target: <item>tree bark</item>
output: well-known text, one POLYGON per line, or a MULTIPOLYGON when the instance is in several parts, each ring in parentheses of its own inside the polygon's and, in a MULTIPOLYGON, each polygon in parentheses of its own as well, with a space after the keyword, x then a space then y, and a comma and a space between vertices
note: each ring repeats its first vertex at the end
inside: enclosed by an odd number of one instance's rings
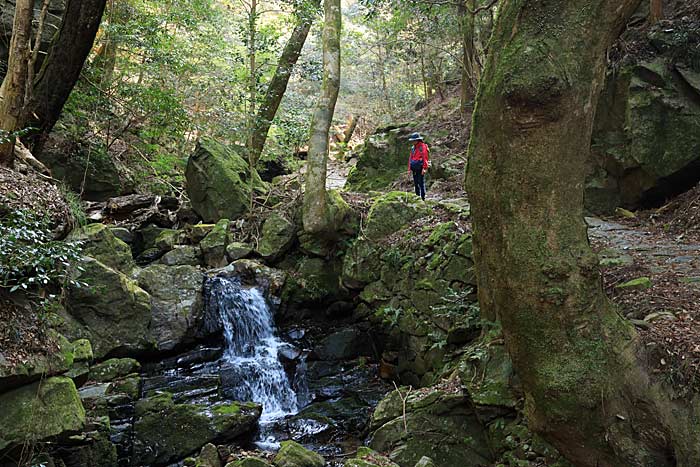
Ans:
POLYGON ((650 12, 649 21, 652 25, 657 23, 663 19, 663 0, 650 0, 650 12))
POLYGON ((24 126, 23 114, 28 75, 28 68, 31 57, 31 37, 34 0, 16 0, 15 13, 13 23, 13 31, 10 44, 7 71, 0 90, 0 127, 3 131, 3 141, 0 145, 0 165, 11 166, 14 156, 15 137, 9 135, 24 126))
MULTIPOLYGON (((274 74, 268 86, 264 100, 255 118, 255 129, 252 135, 249 151, 256 165, 265 144, 271 123, 276 114, 287 87, 289 79, 301 53, 313 21, 315 12, 312 14, 306 13, 301 6, 296 15, 298 19, 295 27, 280 57, 274 74)), ((314 0, 312 7, 317 8, 321 0, 314 0)))
POLYGON ((326 176, 329 145, 329 131, 333 116, 340 86, 340 53, 341 11, 340 0, 324 0, 323 57, 323 80, 320 98, 312 118, 303 208, 303 226, 305 231, 312 234, 328 233, 332 228, 326 190, 326 176))
POLYGON ((35 141, 35 153, 39 150, 44 137, 49 133, 57 121, 64 106, 79 77, 86 59, 92 47, 105 8, 106 0, 67 0, 60 29, 49 50, 47 56, 34 84, 34 91, 31 101, 26 105, 28 123, 39 129, 39 134, 35 141))
POLYGON ((467 184, 473 211, 475 253, 481 310, 486 319, 500 321, 505 342, 525 393, 525 409, 530 427, 551 442, 576 466, 595 467, 649 466, 662 467, 697 465, 700 454, 698 419, 700 404, 678 400, 646 371, 639 339, 631 325, 619 315, 602 290, 597 258, 590 249, 583 217, 584 164, 590 147, 593 117, 604 76, 606 49, 613 43, 640 0, 573 0, 567 1, 505 0, 501 5, 477 99, 470 145, 467 184))
POLYGON ((465 3, 461 3, 458 8, 460 14, 462 34, 462 67, 461 86, 460 101, 462 114, 466 116, 466 109, 471 97, 474 95, 480 76, 480 71, 478 61, 476 57, 475 36, 475 15, 473 12, 476 8, 476 4, 475 0, 464 0, 465 3))

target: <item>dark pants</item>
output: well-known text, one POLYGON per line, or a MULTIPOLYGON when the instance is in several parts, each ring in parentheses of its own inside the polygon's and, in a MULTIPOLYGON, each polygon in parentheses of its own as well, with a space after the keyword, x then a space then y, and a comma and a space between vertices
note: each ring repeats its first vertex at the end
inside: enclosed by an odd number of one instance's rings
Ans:
POLYGON ((415 194, 419 196, 425 201, 425 178, 421 170, 418 171, 412 170, 414 184, 415 194))

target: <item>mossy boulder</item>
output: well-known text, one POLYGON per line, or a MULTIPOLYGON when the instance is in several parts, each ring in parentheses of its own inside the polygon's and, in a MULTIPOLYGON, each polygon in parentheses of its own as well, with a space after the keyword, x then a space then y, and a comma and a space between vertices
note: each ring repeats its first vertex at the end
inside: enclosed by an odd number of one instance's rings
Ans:
POLYGON ((88 338, 92 344, 95 357, 99 359, 112 352, 118 350, 123 353, 136 353, 153 348, 153 342, 148 336, 148 330, 151 320, 151 306, 149 294, 139 287, 137 283, 122 273, 92 258, 85 257, 80 264, 83 270, 76 273, 76 280, 87 285, 69 285, 66 297, 66 310, 75 322, 66 329, 66 335, 73 338, 88 338))
POLYGON ((282 294, 282 299, 284 303, 292 308, 312 307, 343 299, 346 295, 340 286, 341 263, 336 260, 326 260, 315 257, 310 258, 305 256, 300 257, 291 256, 281 264, 292 268, 282 294))
MULTIPOLYGON (((236 219, 248 210, 250 194, 250 177, 248 163, 234 148, 222 144, 210 138, 201 138, 193 155, 189 158, 186 170, 186 188, 194 210, 205 222, 213 223, 223 218, 236 219)), ((252 183, 255 194, 260 194, 267 191, 267 186, 260 178, 257 171, 253 170, 252 177, 252 183)))
POLYGON ((226 246, 228 246, 230 221, 227 219, 220 219, 199 244, 205 264, 211 268, 215 268, 222 267, 228 264, 226 257, 226 246))
POLYGON ((388 458, 367 447, 359 447, 356 454, 355 458, 346 461, 343 467, 400 467, 399 465, 393 462, 388 458))
POLYGON ((325 459, 320 455, 303 447, 303 446, 293 441, 282 441, 280 450, 273 460, 273 465, 276 467, 325 467, 325 459))
POLYGON ((169 351, 192 340, 197 326, 203 315, 202 289, 204 280, 204 274, 199 268, 187 265, 177 266, 169 266, 157 264, 148 267, 140 271, 138 275, 138 284, 149 293, 151 301, 151 320, 149 324, 149 335, 155 344, 156 349, 160 351, 169 351))
POLYGON ((346 186, 347 190, 364 192, 385 189, 402 174, 407 173, 408 167, 408 159, 411 147, 408 138, 411 130, 404 125, 382 128, 367 137, 357 156, 357 163, 348 176, 346 186))
POLYGON ((132 373, 136 372, 140 369, 140 365, 138 361, 130 358, 113 358, 91 367, 89 376, 90 380, 97 382, 108 382, 128 375, 132 373))
POLYGON ((417 197, 408 194, 404 192, 397 192, 395 191, 382 195, 375 200, 369 212, 365 234, 370 240, 378 240, 390 234, 398 231, 414 220, 427 215, 431 212, 430 206, 417 197))
POLYGON ((8 447, 29 442, 43 441, 48 438, 80 431, 85 423, 85 411, 82 405, 74 383, 69 377, 53 377, 43 381, 21 387, 0 395, 0 452, 8 447))
POLYGON ((221 467, 221 461, 219 457, 218 451, 215 445, 211 443, 206 443, 202 448, 198 457, 196 461, 196 467, 221 467))
POLYGON ((236 242, 230 242, 226 247, 226 257, 229 262, 237 261, 237 260, 246 258, 252 254, 254 250, 252 246, 248 243, 236 242))
POLYGON ((288 251, 293 244, 296 238, 296 225, 279 212, 274 211, 268 217, 263 224, 262 235, 257 251, 263 258, 269 261, 275 261, 288 251))
POLYGON ((651 53, 638 55, 619 69, 609 71, 603 91, 599 98, 594 128, 588 178, 585 189, 586 205, 591 212, 610 215, 619 206, 634 210, 641 206, 662 202, 684 187, 689 188, 698 180, 697 174, 700 167, 700 108, 697 97, 700 93, 692 85, 700 80, 700 73, 693 69, 693 34, 689 33, 687 24, 678 22, 669 27, 675 32, 650 31, 647 48, 651 53), (668 42, 669 37, 679 39, 668 42))
POLYGON ((256 457, 246 457, 246 458, 238 460, 229 463, 224 467, 271 467, 271 464, 260 458, 256 457))
POLYGON ((471 407, 470 399, 458 392, 447 392, 435 387, 434 390, 409 393, 407 389, 402 389, 402 396, 407 397, 405 416, 401 396, 395 390, 379 403, 372 418, 373 431, 369 444, 372 449, 386 453, 392 461, 403 467, 412 467, 424 457, 431 457, 437 467, 452 467, 458 465, 490 465, 491 456, 486 435, 479 420, 471 407))
POLYGON ((89 224, 73 231, 69 239, 83 242, 83 254, 89 256, 98 260, 107 266, 128 275, 134 269, 135 265, 129 245, 117 238, 109 227, 103 224, 95 223, 97 224, 89 224))
POLYGON ((33 353, 24 357, 21 362, 8 362, 5 358, 0 358, 0 393, 15 387, 28 384, 42 377, 61 374, 69 370, 78 362, 85 362, 88 356, 85 347, 84 340, 80 340, 70 343, 65 337, 54 330, 48 329, 49 338, 57 345, 52 351, 33 353), (76 361, 76 351, 81 359, 76 361))
POLYGON ((58 132, 52 132, 41 151, 37 154, 37 158, 47 166, 55 179, 64 181, 76 193, 82 193, 82 198, 91 201, 103 201, 131 190, 131 183, 121 175, 121 171, 114 158, 109 155, 105 146, 101 144, 90 143, 90 138, 84 137, 77 138, 58 132))
POLYGON ((160 259, 158 263, 168 266, 199 266, 202 262, 202 256, 200 247, 197 245, 183 245, 181 246, 177 246, 163 255, 160 259))
POLYGON ((134 424, 134 461, 140 465, 162 465, 172 463, 198 451, 207 443, 216 442, 226 442, 254 429, 261 414, 261 406, 254 404, 233 402, 214 405, 182 404, 174 403, 171 394, 164 393, 139 401, 136 405, 136 420, 134 424))

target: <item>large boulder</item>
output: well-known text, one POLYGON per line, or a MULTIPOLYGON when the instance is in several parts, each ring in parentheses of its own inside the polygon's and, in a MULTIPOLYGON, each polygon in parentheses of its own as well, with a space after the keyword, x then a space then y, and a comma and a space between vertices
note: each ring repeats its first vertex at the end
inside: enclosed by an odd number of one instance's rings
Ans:
POLYGON ((43 381, 15 389, 0 396, 0 451, 12 446, 30 442, 39 442, 48 438, 80 431, 85 423, 85 411, 78 396, 76 388, 72 380, 65 377, 53 377, 43 381))
POLYGON ((135 266, 130 247, 124 242, 116 237, 111 229, 104 224, 96 223, 87 225, 72 231, 69 239, 82 242, 83 246, 83 254, 96 259, 111 268, 129 275, 135 266))
POLYGON ((367 221, 367 225, 364 233, 370 240, 377 240, 400 230, 412 221, 418 218, 428 215, 431 211, 431 207, 417 197, 407 193, 395 191, 383 195, 376 199, 370 209, 367 221))
POLYGON ((411 130, 404 126, 378 129, 375 133, 368 136, 358 155, 357 164, 349 173, 346 185, 347 189, 353 191, 368 191, 385 189, 403 173, 407 171, 410 146, 408 140, 411 130))
POLYGON ((325 459, 320 455, 303 447, 303 446, 293 441, 285 441, 281 443, 281 447, 272 464, 276 467, 325 467, 325 459))
POLYGON ((257 251, 264 259, 271 261, 278 259, 285 253, 286 253, 293 244, 296 238, 296 227, 294 223, 278 212, 274 211, 268 217, 263 224, 262 235, 257 251))
POLYGON ((53 177, 64 182, 76 193, 82 193, 82 198, 91 201, 104 201, 132 190, 131 184, 121 174, 114 160, 104 146, 83 141, 77 141, 70 136, 60 135, 54 131, 49 137, 41 152, 35 156, 50 169, 53 177))
POLYGON ((66 297, 66 308, 68 315, 65 326, 65 334, 73 338, 88 338, 92 344, 95 357, 99 359, 111 353, 133 354, 153 348, 153 342, 149 335, 149 325, 151 321, 151 302, 149 294, 139 287, 137 283, 122 273, 107 266, 94 258, 84 257, 80 264, 81 270, 76 275, 76 283, 69 285, 66 297))
POLYGON ((211 230, 200 242, 200 247, 205 264, 211 268, 224 267, 227 263, 226 252, 226 248, 229 242, 229 231, 230 221, 227 219, 220 219, 211 230))
POLYGON ((194 337, 195 329, 203 315, 202 290, 204 279, 204 275, 199 268, 187 265, 177 266, 169 266, 158 264, 147 267, 138 273, 138 283, 144 290, 150 294, 151 304, 151 319, 149 330, 157 350, 166 351, 172 350, 179 345, 189 342, 194 337))
POLYGON ((65 337, 50 329, 48 333, 50 341, 53 341, 54 345, 51 351, 33 352, 26 355, 18 362, 10 362, 6 360, 0 350, 0 393, 14 387, 28 384, 43 377, 60 374, 68 371, 76 361, 86 361, 92 358, 92 351, 87 352, 83 350, 86 342, 89 349, 89 341, 80 340, 70 343, 65 337))
POLYGON ((490 465, 492 460, 487 439, 480 422, 471 408, 468 397, 456 392, 450 392, 434 388, 430 391, 410 392, 406 389, 392 392, 378 404, 372 419, 373 432, 370 441, 370 447, 380 452, 387 453, 390 459, 402 467, 413 467, 425 456, 433 460, 436 467, 473 466, 490 465), (406 397, 405 404, 401 397, 406 397))
MULTIPOLYGON (((349 460, 345 462, 344 467, 399 467, 398 465, 385 456, 384 456, 369 448, 363 446, 358 448, 355 458, 349 460)), ((419 467, 417 463, 415 467, 419 467)))
POLYGON ((589 173, 585 190, 587 208, 594 213, 607 214, 619 206, 631 209, 663 203, 665 199, 693 186, 700 178, 700 70, 693 64, 692 51, 700 38, 700 34, 685 23, 675 23, 672 28, 652 29, 637 45, 646 50, 629 59, 620 69, 610 70, 598 104, 593 135, 591 157, 588 164, 589 173))
POLYGON ((214 405, 180 404, 174 403, 171 394, 163 393, 138 402, 136 406, 136 420, 134 424, 134 460, 137 465, 166 465, 177 461, 201 449, 205 444, 213 442, 226 442, 254 429, 261 414, 261 406, 254 404, 233 402, 214 405))
MULTIPOLYGON (((202 218, 206 222, 215 222, 222 218, 235 219, 247 211, 249 205, 250 189, 250 177, 248 164, 244 158, 233 149, 210 138, 202 138, 199 142, 194 154, 189 158, 186 170, 187 190, 193 208, 202 218)), ((253 180, 253 186, 256 193, 263 193, 268 189, 254 169, 252 176, 253 180)))

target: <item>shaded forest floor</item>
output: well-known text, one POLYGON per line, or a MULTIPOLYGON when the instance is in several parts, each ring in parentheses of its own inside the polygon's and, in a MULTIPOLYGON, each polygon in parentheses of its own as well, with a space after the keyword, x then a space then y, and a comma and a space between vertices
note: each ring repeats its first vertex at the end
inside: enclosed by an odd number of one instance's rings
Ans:
POLYGON ((590 227, 589 234, 593 247, 601 257, 604 285, 607 293, 620 307, 621 312, 636 325, 648 350, 649 365, 658 374, 682 390, 700 386, 700 185, 657 210, 638 213, 637 218, 622 218, 610 220, 588 219, 590 227), (626 285, 636 280, 638 284, 626 285))

